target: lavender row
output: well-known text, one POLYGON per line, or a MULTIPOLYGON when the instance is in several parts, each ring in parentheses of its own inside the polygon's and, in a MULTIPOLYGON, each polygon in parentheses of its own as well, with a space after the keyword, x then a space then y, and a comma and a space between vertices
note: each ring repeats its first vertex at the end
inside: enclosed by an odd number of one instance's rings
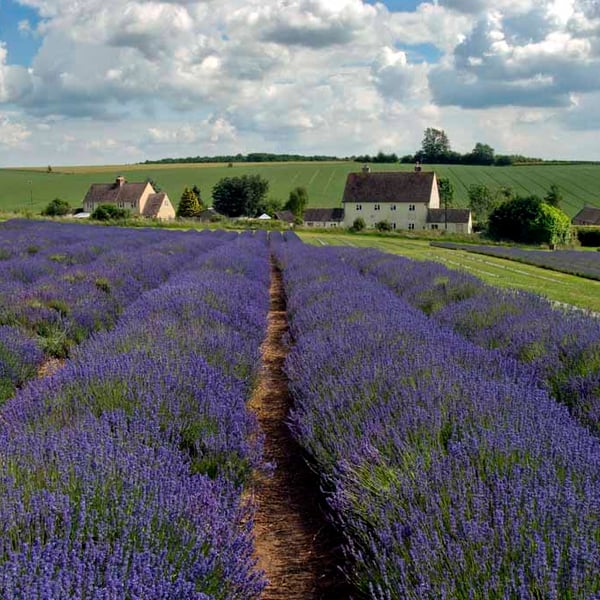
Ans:
POLYGON ((4 598, 143 599, 235 600, 258 598, 264 584, 252 557, 252 510, 242 499, 243 485, 254 468, 262 468, 262 444, 255 419, 244 406, 254 384, 268 309, 268 251, 265 239, 244 235, 206 254, 157 289, 149 291, 127 307, 115 328, 85 341, 61 370, 49 377, 31 382, 4 406, 0 414, 0 525, 5 533, 0 540, 0 596, 4 598))
POLYGON ((343 259, 388 286, 403 299, 482 347, 500 349, 506 354, 526 364, 536 372, 541 384, 549 390, 556 399, 567 405, 579 420, 600 435, 600 319, 584 312, 557 308, 540 296, 518 291, 511 292, 490 286, 473 276, 452 270, 433 262, 419 262, 374 251, 356 251, 342 249, 338 253, 343 259))
POLYGON ((431 245, 449 249, 457 249, 478 254, 507 259, 592 279, 600 280, 600 255, 596 252, 573 250, 558 250, 554 251, 532 250, 514 247, 492 246, 438 242, 431 242, 431 245))
POLYGON ((322 474, 333 518, 344 535, 349 562, 348 576, 366 596, 377 600, 463 598, 475 599, 600 598, 600 443, 537 385, 533 372, 501 352, 482 349, 443 326, 340 259, 335 250, 290 243, 276 247, 284 277, 293 346, 286 364, 295 405, 290 426, 322 474))
POLYGON ((139 297, 143 291, 159 286, 171 273, 180 269, 201 253, 225 241, 223 235, 167 232, 152 236, 152 232, 124 232, 113 228, 18 221, 0 225, 3 246, 14 244, 14 257, 0 261, 0 347, 0 400, 10 397, 16 388, 35 373, 46 356, 66 357, 73 346, 95 332, 112 327, 125 307, 139 297), (32 247, 40 250, 32 253, 32 247))

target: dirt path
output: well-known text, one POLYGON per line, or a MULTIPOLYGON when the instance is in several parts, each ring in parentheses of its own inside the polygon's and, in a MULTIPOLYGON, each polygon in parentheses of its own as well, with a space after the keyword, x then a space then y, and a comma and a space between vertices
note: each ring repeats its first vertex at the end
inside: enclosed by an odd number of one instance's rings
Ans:
POLYGON ((280 271, 272 264, 271 271, 271 303, 267 336, 262 346, 263 364, 259 384, 249 406, 256 413, 265 439, 265 460, 277 465, 272 476, 259 476, 254 486, 253 497, 258 509, 255 519, 256 554, 260 568, 264 571, 270 583, 261 600, 344 600, 351 597, 337 566, 339 556, 332 533, 326 524, 319 506, 320 496, 317 477, 305 466, 300 447, 292 438, 285 422, 291 403, 283 367, 286 351, 280 340, 287 327, 284 295, 280 271))

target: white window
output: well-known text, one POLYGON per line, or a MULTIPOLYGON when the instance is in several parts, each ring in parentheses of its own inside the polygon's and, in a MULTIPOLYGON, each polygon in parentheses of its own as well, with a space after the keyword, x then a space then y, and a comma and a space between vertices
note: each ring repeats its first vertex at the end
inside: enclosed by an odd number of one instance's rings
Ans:
POLYGON ((374 206, 374 210, 379 211, 380 209, 380 204, 375 204, 374 206))
POLYGON ((414 230, 415 228, 415 224, 413 223, 409 223, 408 225, 408 229, 410 230, 414 230))
POLYGON ((409 211, 415 211, 416 208, 414 204, 409 204, 409 211))
POLYGON ((359 211, 363 210, 362 209, 362 205, 361 204, 357 204, 356 206, 356 210, 359 211))
POLYGON ((395 229, 396 229, 396 224, 394 221, 392 224, 392 228, 395 229))
POLYGON ((433 230, 437 230, 438 228, 438 224, 431 224, 431 229, 433 230))
POLYGON ((395 205, 391 205, 391 210, 394 211, 396 210, 396 205, 394 204, 395 205))

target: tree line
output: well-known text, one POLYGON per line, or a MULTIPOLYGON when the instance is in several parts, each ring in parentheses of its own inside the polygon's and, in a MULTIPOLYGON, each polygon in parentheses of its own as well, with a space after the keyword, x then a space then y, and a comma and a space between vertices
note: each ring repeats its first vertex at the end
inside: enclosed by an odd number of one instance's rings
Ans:
POLYGON ((319 155, 284 154, 258 152, 256 153, 228 155, 204 156, 183 157, 175 158, 165 158, 154 160, 146 160, 143 164, 162 164, 185 163, 224 163, 233 165, 235 163, 252 163, 275 162, 313 162, 336 161, 347 160, 335 156, 319 155))

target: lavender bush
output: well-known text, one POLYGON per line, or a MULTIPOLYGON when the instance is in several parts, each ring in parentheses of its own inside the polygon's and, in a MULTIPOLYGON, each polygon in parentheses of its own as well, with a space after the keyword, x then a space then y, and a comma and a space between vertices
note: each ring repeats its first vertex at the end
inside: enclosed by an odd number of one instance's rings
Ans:
POLYGON ((294 346, 286 364, 296 404, 290 424, 322 475, 333 517, 346 539, 346 550, 351 563, 347 574, 367 597, 381 599, 599 598, 600 592, 600 443, 538 385, 537 371, 502 352, 478 347, 411 305, 372 278, 363 276, 333 249, 310 248, 291 242, 274 245, 283 269, 294 346))
POLYGON ((165 232, 131 231, 82 225, 71 225, 25 221, 9 221, 0 225, 1 247, 11 250, 0 263, 0 325, 11 326, 14 354, 5 344, 0 351, 0 376, 5 383, 0 386, 0 400, 6 399, 23 380, 35 373, 31 366, 32 355, 28 354, 17 378, 1 375, 15 370, 15 364, 21 364, 24 347, 39 346, 46 356, 66 357, 74 345, 88 337, 91 333, 112 327, 125 307, 137 299, 144 291, 159 286, 172 274, 209 249, 234 238, 236 234, 199 234, 195 232, 165 232))
POLYGON ((244 407, 255 377, 268 309, 268 249, 264 238, 239 235, 188 264, 165 283, 126 306, 115 328, 82 342, 64 368, 52 376, 26 384, 0 411, 0 518, 5 534, 0 541, 0 596, 15 598, 90 598, 239 599, 258 598, 265 584, 252 559, 252 508, 242 500, 243 484, 253 469, 262 468, 261 443, 255 420, 244 407))

